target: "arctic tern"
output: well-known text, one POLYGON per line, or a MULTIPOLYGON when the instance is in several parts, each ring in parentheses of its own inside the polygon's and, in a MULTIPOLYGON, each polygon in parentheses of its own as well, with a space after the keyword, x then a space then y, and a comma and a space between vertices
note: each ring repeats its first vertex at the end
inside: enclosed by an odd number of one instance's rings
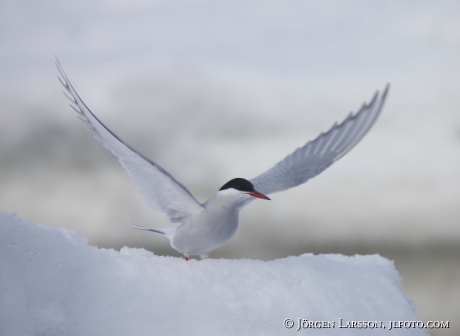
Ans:
POLYGON ((252 179, 235 178, 226 183, 204 203, 199 203, 188 189, 162 167, 129 145, 108 128, 92 113, 79 96, 73 87, 56 58, 56 65, 62 77, 58 77, 68 94, 64 93, 71 102, 70 106, 77 112, 79 117, 98 140, 116 156, 137 187, 144 200, 150 208, 165 214, 169 222, 181 223, 175 227, 156 229, 143 227, 132 224, 137 229, 159 233, 168 238, 172 247, 184 255, 187 261, 191 255, 197 255, 204 259, 208 257, 210 252, 225 244, 235 233, 238 227, 239 211, 256 198, 270 200, 266 195, 286 190, 302 184, 319 174, 350 151, 366 134, 376 121, 384 104, 389 88, 389 83, 381 94, 377 91, 368 105, 364 103, 356 114, 350 113, 340 124, 336 123, 326 132, 297 149, 264 173, 252 179))

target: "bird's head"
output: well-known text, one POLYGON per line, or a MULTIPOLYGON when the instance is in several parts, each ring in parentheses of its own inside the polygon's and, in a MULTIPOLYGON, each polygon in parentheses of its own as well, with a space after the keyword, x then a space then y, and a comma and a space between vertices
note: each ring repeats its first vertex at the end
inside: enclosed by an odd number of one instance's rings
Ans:
POLYGON ((254 197, 263 199, 267 200, 271 200, 268 197, 261 193, 256 190, 251 182, 245 179, 241 178, 235 178, 229 181, 220 188, 219 191, 232 189, 238 192, 243 195, 248 195, 254 197))

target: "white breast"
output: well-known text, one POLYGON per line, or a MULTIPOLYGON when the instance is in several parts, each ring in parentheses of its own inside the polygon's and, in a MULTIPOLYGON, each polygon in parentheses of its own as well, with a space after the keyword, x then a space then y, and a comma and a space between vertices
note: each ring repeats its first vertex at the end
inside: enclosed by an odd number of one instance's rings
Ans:
POLYGON ((229 190, 219 191, 205 203, 202 211, 195 215, 187 217, 177 229, 171 243, 172 247, 185 255, 206 255, 210 252, 226 243, 236 232, 238 225, 238 214, 239 216, 238 204, 241 198, 246 196, 240 192, 230 188, 229 190))

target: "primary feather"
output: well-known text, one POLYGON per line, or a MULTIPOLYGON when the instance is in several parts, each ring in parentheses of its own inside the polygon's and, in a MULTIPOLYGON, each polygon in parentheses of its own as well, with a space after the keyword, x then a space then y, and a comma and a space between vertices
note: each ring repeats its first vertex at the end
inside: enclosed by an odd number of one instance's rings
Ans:
POLYGON ((203 207, 194 197, 189 190, 162 167, 133 148, 119 137, 101 122, 89 109, 81 99, 73 87, 62 68, 58 60, 56 58, 56 64, 61 76, 60 81, 70 96, 66 95, 72 103, 71 106, 78 114, 80 118, 97 139, 116 156, 118 157, 121 164, 138 188, 138 190, 149 207, 165 214, 170 222, 181 222, 184 217, 194 214, 200 211, 203 207))
MULTIPOLYGON (((364 103, 358 113, 354 114, 350 113, 346 119, 340 124, 335 123, 327 133, 322 133, 315 139, 306 143, 303 147, 299 148, 279 162, 269 170, 250 180, 256 189, 265 195, 283 191, 300 185, 319 174, 350 151, 365 135, 370 129, 377 119, 385 101, 389 88, 389 83, 381 95, 378 91, 368 105, 364 103)), ((251 202, 252 198, 239 204, 240 209, 251 202)))

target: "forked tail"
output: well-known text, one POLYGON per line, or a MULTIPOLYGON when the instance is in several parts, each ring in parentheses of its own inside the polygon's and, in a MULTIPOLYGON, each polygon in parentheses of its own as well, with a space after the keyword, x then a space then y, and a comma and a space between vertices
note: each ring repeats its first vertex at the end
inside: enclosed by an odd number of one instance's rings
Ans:
POLYGON ((129 223, 133 228, 141 230, 149 231, 161 234, 165 236, 169 239, 171 239, 175 232, 176 228, 177 227, 172 227, 159 229, 155 229, 139 226, 132 223, 129 223))

